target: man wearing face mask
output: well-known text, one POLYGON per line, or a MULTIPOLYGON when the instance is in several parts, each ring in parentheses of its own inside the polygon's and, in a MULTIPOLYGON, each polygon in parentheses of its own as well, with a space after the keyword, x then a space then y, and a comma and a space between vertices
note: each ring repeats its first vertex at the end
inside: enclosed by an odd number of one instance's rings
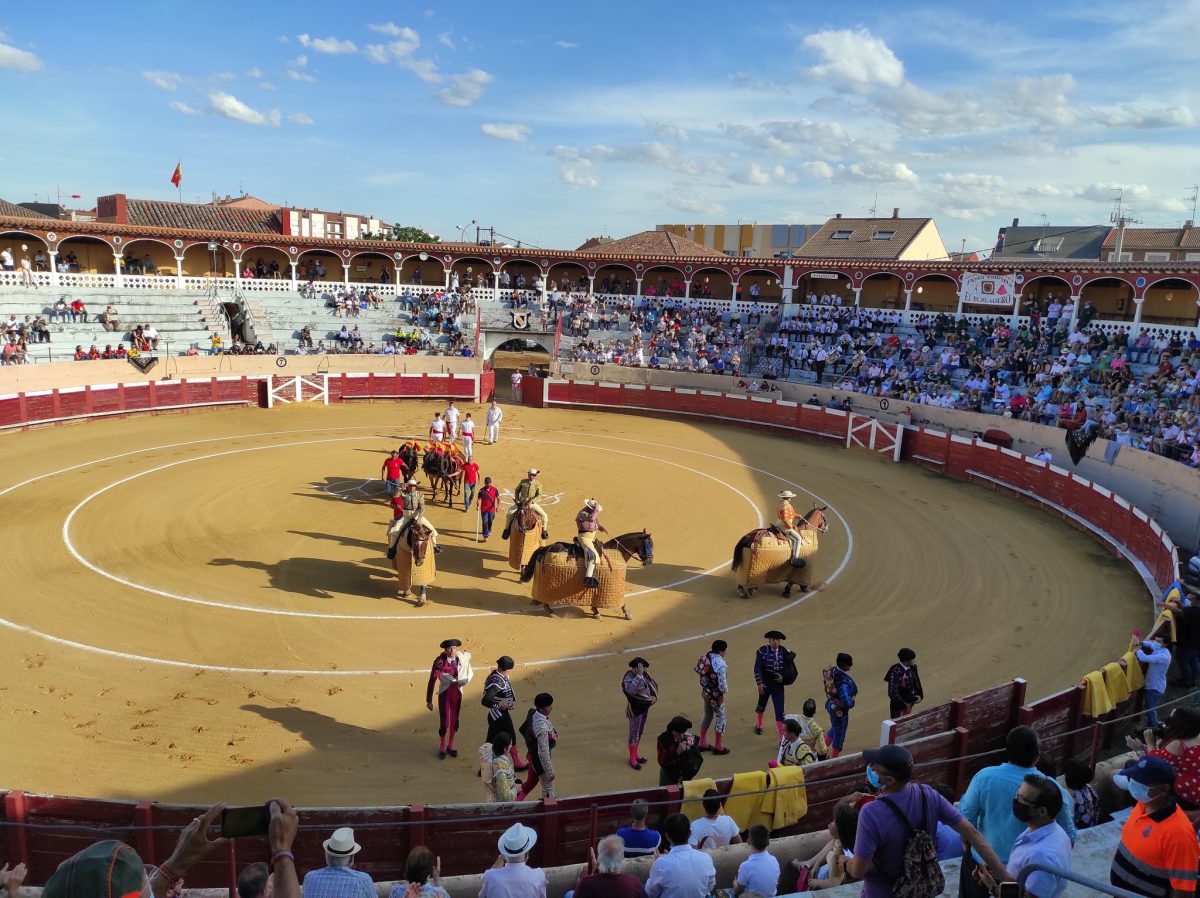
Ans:
MULTIPOLYGON (((1072 847, 1070 839, 1054 819, 1063 806, 1063 799, 1056 783, 1041 775, 1027 774, 1012 803, 1012 812, 1015 818, 1027 826, 1017 838, 1006 865, 1008 875, 1002 881, 1009 882, 1017 881, 1023 869, 1030 864, 1038 863, 1062 869, 1070 869, 1072 847)), ((1031 872, 1025 883, 1025 892, 1037 898, 1056 898, 1066 889, 1067 881, 1044 871, 1031 872)), ((974 873, 976 881, 985 887, 994 895, 998 893, 997 882, 984 867, 976 867, 974 873)))
MULTIPOLYGON (((891 898, 894 886, 905 871, 905 847, 911 832, 922 832, 933 838, 938 822, 954 827, 965 842, 978 851, 991 871, 1003 879, 1006 873, 1003 863, 984 837, 954 806, 928 785, 910 782, 913 774, 913 760, 908 750, 898 745, 885 745, 877 749, 867 749, 863 753, 868 781, 879 790, 875 800, 861 808, 858 819, 853 856, 846 861, 846 871, 852 877, 863 880, 862 898, 891 898)), ((931 842, 929 848, 931 855, 934 850, 931 842)))
POLYGON ((1144 710, 1147 727, 1157 728, 1159 724, 1157 708, 1166 687, 1167 671, 1171 662, 1171 652, 1166 648, 1164 636, 1157 634, 1139 644, 1136 654, 1138 660, 1146 663, 1144 698, 1144 710))
MULTIPOLYGON (((959 803, 960 810, 964 817, 980 830, 1003 862, 1007 863, 1015 842, 1023 829, 1023 823, 1013 816, 1012 804, 1027 775, 1039 773, 1036 767, 1040 754, 1040 741, 1037 733, 1031 727, 1019 726, 1010 731, 1006 738, 1004 763, 985 768, 976 774, 959 803)), ((960 870, 959 895, 963 898, 987 898, 988 890, 973 878, 972 873, 981 858, 975 851, 965 854, 960 870)), ((1064 790, 1062 807, 1056 815, 1056 819, 1073 843, 1076 835, 1071 802, 1064 790)))
POLYGON ((1167 761, 1157 757, 1145 756, 1112 777, 1114 784, 1129 791, 1136 803, 1124 825, 1119 845, 1110 870, 1110 883, 1127 890, 1154 898, 1180 898, 1194 895, 1197 887, 1197 870, 1200 865, 1200 843, 1188 818, 1176 804, 1174 793, 1175 771, 1167 761))

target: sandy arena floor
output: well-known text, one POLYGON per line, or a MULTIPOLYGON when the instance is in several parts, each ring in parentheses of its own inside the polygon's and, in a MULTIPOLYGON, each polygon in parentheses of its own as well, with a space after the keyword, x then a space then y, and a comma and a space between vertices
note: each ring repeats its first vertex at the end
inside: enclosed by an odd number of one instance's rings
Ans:
POLYGON ((486 727, 479 692, 492 659, 511 653, 521 718, 536 691, 554 692, 562 795, 657 783, 655 765, 636 773, 625 764, 625 718, 619 683, 632 652, 648 657, 661 688, 642 753, 653 759, 653 738, 675 712, 699 721, 700 703, 692 664, 718 633, 731 644, 730 756, 706 761, 706 775, 762 768, 774 749, 773 730, 754 736, 752 654, 766 628, 782 628, 799 654, 800 680, 789 691, 789 711, 821 693, 820 671, 839 650, 852 652, 861 695, 850 722, 851 748, 876 741, 887 704, 881 677, 901 645, 915 648, 931 703, 1024 675, 1034 696, 1052 692, 1116 656, 1131 628, 1145 623, 1150 604, 1137 578, 1086 536, 1025 506, 875 455, 726 428, 592 413, 507 407, 502 442, 477 450, 483 472, 511 490, 530 463, 542 469, 553 538, 569 538, 573 514, 588 494, 600 498, 609 531, 651 530, 657 554, 652 568, 630 567, 632 623, 610 615, 597 622, 570 608, 550 619, 532 611, 496 533, 490 543, 475 544, 475 515, 442 506, 430 511, 446 545, 429 607, 398 599, 382 542, 390 514, 378 496, 381 458, 405 434, 422 433, 436 406, 431 403, 200 412, 44 429, 0 438, 7 585, 0 602, 0 705, 4 714, 3 787, 78 795, 249 803, 277 793, 303 804, 386 804, 479 800, 474 758, 486 727), (774 494, 786 485, 833 507, 814 570, 825 589, 785 601, 773 587, 739 601, 728 566, 734 541, 773 512, 774 494), (436 716, 424 708, 426 676, 441 640, 452 635, 473 652, 479 677, 466 691, 459 759, 436 760, 436 716))

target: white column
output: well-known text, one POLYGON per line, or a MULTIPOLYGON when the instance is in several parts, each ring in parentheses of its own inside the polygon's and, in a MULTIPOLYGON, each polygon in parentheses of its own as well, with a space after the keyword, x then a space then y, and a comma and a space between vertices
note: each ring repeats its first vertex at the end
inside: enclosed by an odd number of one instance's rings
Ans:
POLYGON ((297 262, 293 260, 289 262, 291 273, 291 282, 293 291, 298 290, 297 266, 297 262))
POLYGON ((781 302, 785 307, 790 306, 795 302, 794 297, 794 282, 792 265, 785 265, 782 283, 782 291, 781 302))
POLYGON ((641 277, 637 277, 635 280, 636 282, 636 286, 635 288, 637 297, 641 298, 642 292, 642 284, 643 282, 641 277))
MULTIPOLYGON (((904 310, 906 313, 911 311, 912 298, 913 288, 905 288, 904 293, 905 297, 904 310)), ((857 298, 857 290, 856 292, 856 300, 857 298)))
POLYGON ((1067 334, 1071 334, 1074 330, 1079 317, 1081 301, 1081 295, 1073 295, 1070 297, 1072 304, 1072 313, 1068 325, 1067 334))
POLYGON ((180 256, 175 256, 176 263, 176 289, 180 290, 184 289, 184 276, 183 267, 184 257, 180 256))
POLYGON ((448 267, 444 269, 444 290, 448 291, 450 287, 451 269, 448 267))
POLYGON ((117 288, 123 288, 122 258, 119 254, 114 254, 114 270, 115 274, 114 283, 117 288))
POLYGON ((1132 324, 1133 328, 1141 324, 1142 312, 1144 302, 1144 298, 1135 298, 1134 300, 1135 304, 1135 312, 1132 324))
POLYGON ((685 280, 685 292, 684 296, 685 300, 692 298, 690 290, 692 282, 690 278, 685 280))
MULTIPOLYGON (((595 276, 591 275, 588 279, 589 285, 589 296, 594 295, 595 280, 595 276)), ((1200 303, 1197 304, 1200 305, 1200 303)))
POLYGON ((50 267, 49 282, 51 286, 56 287, 59 285, 58 260, 58 254, 56 250, 50 250, 48 254, 50 262, 50 267))
POLYGON ((350 264, 343 262, 343 268, 344 272, 343 283, 344 287, 349 288, 350 277, 350 264))
POLYGON ((234 271, 234 277, 235 281, 241 279, 243 270, 241 265, 242 260, 238 257, 233 257, 234 271))
POLYGON ((493 302, 499 304, 501 300, 501 294, 500 277, 502 270, 501 271, 493 272, 492 283, 493 302))
MULTIPOLYGON (((956 312, 956 318, 963 314, 963 307, 964 305, 962 293, 960 288, 958 292, 958 302, 956 312)), ((1015 299, 1014 298, 1014 306, 1018 300, 1015 299)))

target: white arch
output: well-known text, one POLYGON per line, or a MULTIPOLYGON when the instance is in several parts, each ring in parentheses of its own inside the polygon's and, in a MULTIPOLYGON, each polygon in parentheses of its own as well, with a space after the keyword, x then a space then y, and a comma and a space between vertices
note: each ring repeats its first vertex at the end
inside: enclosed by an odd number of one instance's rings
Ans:
POLYGON ((1112 274, 1102 274, 1090 278, 1081 283, 1079 290, 1098 282, 1108 280, 1114 280, 1122 283, 1134 290, 1137 289, 1135 284, 1124 277, 1112 274))

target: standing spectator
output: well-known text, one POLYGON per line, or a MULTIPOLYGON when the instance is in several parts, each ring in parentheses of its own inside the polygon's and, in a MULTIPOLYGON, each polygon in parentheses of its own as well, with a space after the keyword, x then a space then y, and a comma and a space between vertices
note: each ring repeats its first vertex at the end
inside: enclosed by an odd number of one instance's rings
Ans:
POLYGON ((484 486, 480 489, 476 500, 480 513, 483 539, 487 540, 490 536, 498 508, 499 498, 499 492, 492 484, 492 477, 485 477, 484 486))
POLYGON ((440 883, 440 862, 426 846, 417 846, 411 849, 405 861, 405 879, 396 883, 391 890, 389 898, 450 898, 440 883))
POLYGON ((488 409, 485 420, 488 433, 488 444, 493 445, 499 441, 500 427, 503 416, 502 410, 493 399, 488 409))
POLYGON ((823 670, 823 676, 827 698, 825 706, 830 718, 830 730, 826 737, 831 749, 831 756, 835 758, 839 756, 843 748, 848 728, 850 710, 854 707, 858 688, 849 672, 853 665, 853 657, 847 653, 837 653, 834 666, 823 670))
POLYGON ((508 673, 515 668, 515 662, 511 656, 504 655, 497 659, 495 666, 484 681, 482 703, 488 709, 487 720, 487 741, 492 742, 499 733, 506 733, 510 736, 511 756, 516 770, 525 771, 527 767, 521 764, 515 742, 517 734, 510 713, 516 704, 515 693, 508 673))
POLYGON ((890 717, 894 720, 912 713, 914 705, 924 698, 923 689, 915 662, 916 654, 911 648, 902 648, 897 654, 898 662, 892 665, 887 672, 884 679, 886 684, 890 703, 890 717))
POLYGON ((33 287, 37 286, 33 276, 31 261, 27 255, 23 255, 20 261, 21 282, 23 286, 33 287))
POLYGON ((1112 777, 1114 784, 1129 791, 1136 803, 1124 824, 1119 845, 1110 870, 1110 882, 1114 885, 1151 898, 1174 898, 1195 893, 1200 850, 1196 832, 1182 809, 1177 806, 1174 792, 1175 770, 1162 758, 1144 757, 1112 777))
POLYGON ((728 647, 726 640, 718 639, 712 642, 710 651, 700 658, 695 668, 700 677, 700 686, 704 710, 699 737, 699 751, 711 751, 718 755, 729 754, 729 749, 723 745, 723 739, 726 728, 726 708, 725 701, 728 690, 728 668, 724 657, 728 647), (714 723, 715 717, 715 744, 710 748, 707 737, 709 726, 714 723))
POLYGON ((670 720, 665 730, 657 738, 657 758, 660 769, 659 786, 676 785, 695 776, 699 769, 696 758, 702 759, 697 750, 694 754, 691 750, 694 744, 689 733, 692 723, 687 718, 677 715, 670 720))
POLYGON ((767 852, 770 842, 770 831, 764 824, 756 824, 749 829, 748 840, 752 850, 748 858, 739 865, 734 884, 734 895, 740 895, 747 892, 767 898, 773 898, 777 893, 780 871, 779 861, 767 852))
POLYGON ((477 489, 479 472, 479 466, 468 455, 465 462, 462 467, 463 478, 464 512, 468 511, 477 489))
POLYGON ((511 374, 512 397, 515 402, 522 402, 522 383, 523 377, 520 370, 516 370, 511 374))
POLYGON ((0 250, 0 268, 7 271, 13 271, 15 267, 14 262, 14 258, 10 248, 6 246, 0 250))
POLYGON ((354 859, 361 848, 355 841, 353 828, 343 827, 336 830, 323 844, 326 862, 325 868, 311 871, 305 875, 302 886, 303 898, 375 898, 376 893, 373 881, 367 873, 353 869, 354 859))
POLYGON ((650 663, 639 655, 628 663, 629 670, 623 675, 621 687, 627 704, 629 765, 636 770, 640 770, 647 759, 639 756, 639 745, 644 733, 649 710, 658 699, 658 685, 648 671, 650 663))
POLYGON ((778 630, 771 630, 764 634, 767 644, 758 648, 755 655, 753 672, 758 694, 758 700, 755 708, 756 716, 755 733, 761 735, 763 731, 763 716, 768 700, 772 703, 775 716, 778 738, 782 739, 784 731, 785 669, 789 661, 793 659, 795 654, 780 646, 787 636, 778 630))
POLYGON ((433 690, 437 687, 437 708, 439 716, 439 760, 444 760, 446 756, 457 757, 454 741, 459 725, 463 687, 469 683, 471 653, 461 651, 462 641, 453 638, 442 641, 440 645, 442 652, 433 662, 427 686, 426 701, 428 710, 433 711, 433 690))
POLYGON ((652 854, 658 850, 662 840, 661 834, 647 826, 649 804, 643 799, 636 799, 631 806, 631 826, 619 828, 616 834, 624 840, 624 857, 629 858, 652 854))
POLYGON ((647 898, 705 898, 712 893, 716 880, 714 863, 707 853, 694 848, 688 843, 691 825, 686 815, 677 813, 669 816, 665 823, 666 834, 671 846, 669 852, 658 857, 653 863, 646 884, 647 898))
MULTIPOLYGON (((913 761, 907 749, 898 745, 886 745, 876 749, 864 750, 863 756, 867 766, 867 778, 878 790, 876 800, 860 808, 853 855, 847 862, 846 869, 850 876, 864 881, 862 898, 884 898, 893 894, 893 887, 905 871, 910 842, 926 835, 929 857, 936 858, 933 840, 939 820, 955 828, 965 842, 978 851, 993 874, 1002 878, 1006 874, 1004 863, 981 833, 957 810, 935 790, 924 784, 912 783, 913 761)), ((1007 810, 1012 817, 1011 798, 1007 810)))
POLYGON ((399 459, 397 450, 392 450, 388 458, 384 460, 381 470, 381 478, 384 483, 386 496, 392 497, 398 492, 405 475, 404 463, 399 459))
MULTIPOLYGON (((1012 814, 1027 826, 1017 837, 1006 865, 1007 874, 1002 881, 1016 882, 1024 867, 1037 863, 1065 870, 1070 870, 1072 845, 1070 839, 1055 819, 1063 808, 1063 793, 1052 779, 1036 774, 1030 774, 1025 776, 1012 804, 1012 814)), ((1024 892, 1037 898, 1056 898, 1066 889, 1067 881, 1045 871, 1035 870, 1026 879, 1024 892)), ((994 894, 997 890, 997 882, 985 868, 975 867, 976 880, 994 894)))
POLYGON ((530 767, 529 775, 516 798, 523 802, 541 781, 544 797, 553 798, 556 793, 556 775, 552 760, 552 752, 557 743, 557 733, 550 719, 553 708, 553 696, 547 692, 535 695, 534 708, 529 709, 526 719, 520 728, 527 750, 526 760, 530 767))
POLYGON ((596 849, 589 851, 589 863, 580 873, 574 892, 575 898, 644 898, 645 894, 641 880, 631 874, 623 872, 625 853, 625 843, 619 835, 610 835, 601 839, 596 849))
POLYGON ((498 840, 499 858, 496 865, 482 874, 479 898, 546 898, 547 881, 542 869, 527 867, 527 859, 538 838, 536 831, 519 823, 514 823, 498 840))
POLYGON ((509 753, 513 746, 513 738, 507 733, 500 730, 492 739, 484 742, 479 751, 480 765, 480 775, 489 801, 497 802, 501 801, 506 802, 515 800, 516 791, 514 765, 509 753))
POLYGON ((697 848, 708 849, 721 847, 732 844, 741 844, 740 830, 732 817, 722 814, 723 803, 718 791, 714 789, 707 789, 704 794, 702 801, 704 816, 692 822, 690 830, 689 843, 697 848))
POLYGON ((1138 660, 1147 664, 1144 693, 1144 709, 1147 727, 1157 728, 1159 724, 1157 709, 1159 703, 1166 688, 1166 678, 1171 659, 1171 653, 1166 647, 1166 636, 1157 632, 1149 638, 1141 642, 1136 651, 1136 656, 1138 660))
MULTIPOLYGON (((1035 730, 1027 726, 1018 726, 1006 735, 1004 763, 981 770, 972 779, 959 804, 960 811, 965 819, 980 830, 1003 864, 1007 862, 1015 841, 1022 830, 1022 825, 1013 815, 1013 801, 1026 776, 1040 773, 1036 768, 1040 755, 1040 740, 1035 730)), ((975 852, 964 855, 960 876, 960 895, 964 898, 986 898, 988 891, 973 879, 973 871, 981 859, 981 853, 975 852)), ((1073 841, 1076 833, 1073 817, 1064 791, 1064 806, 1055 818, 1073 841)))

